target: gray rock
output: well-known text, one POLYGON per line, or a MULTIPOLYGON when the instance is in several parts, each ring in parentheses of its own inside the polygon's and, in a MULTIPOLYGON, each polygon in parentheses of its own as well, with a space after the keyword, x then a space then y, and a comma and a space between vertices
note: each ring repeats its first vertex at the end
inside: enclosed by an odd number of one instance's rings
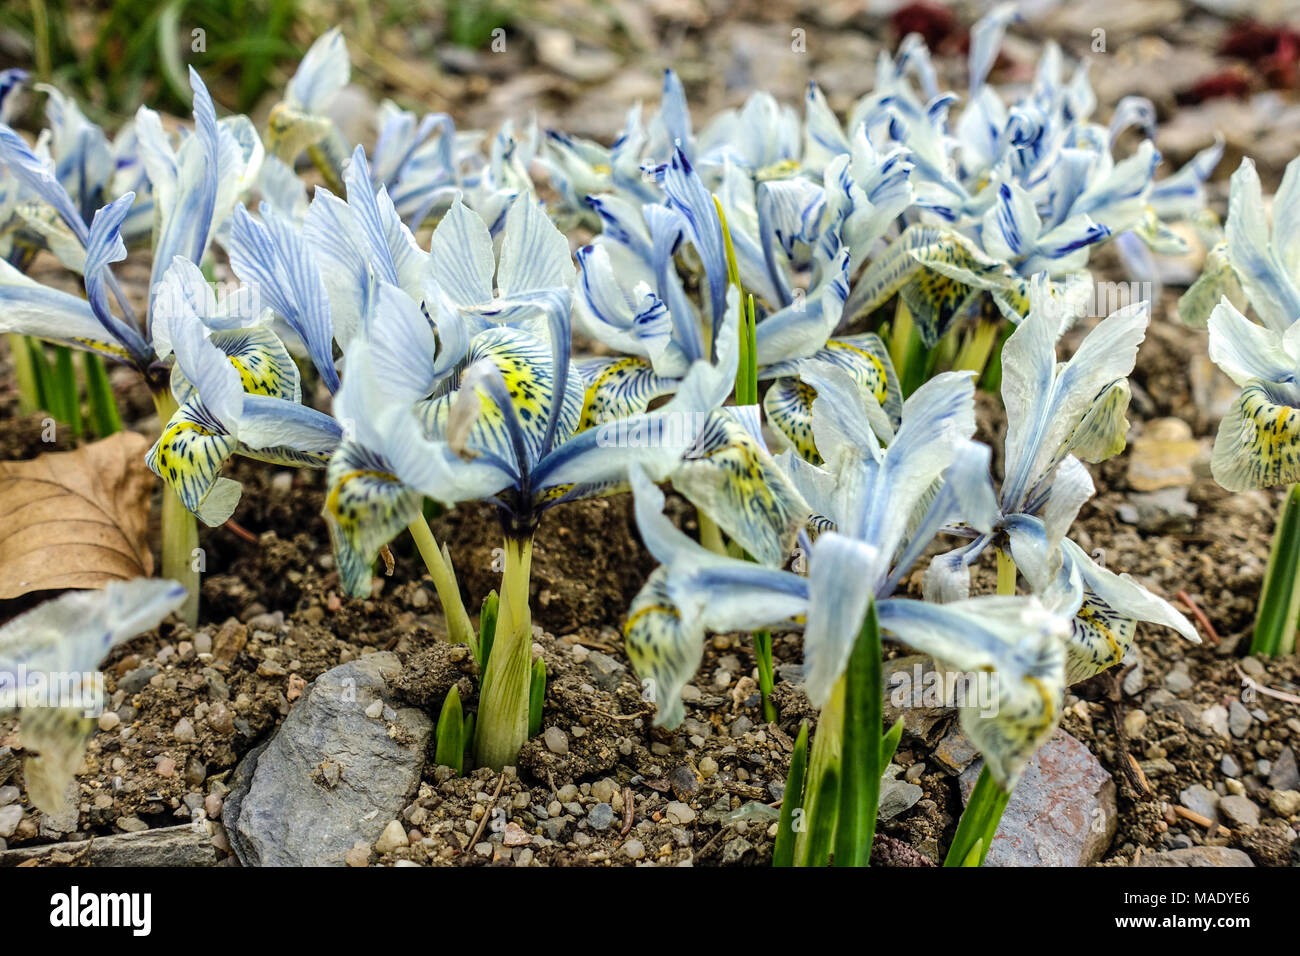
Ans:
POLYGON ((23 808, 15 803, 0 808, 0 838, 8 838, 14 834, 24 814, 23 808))
POLYGON ((1226 777, 1236 778, 1241 775, 1241 768, 1237 761, 1229 754, 1225 754, 1221 759, 1220 764, 1220 770, 1226 777))
POLYGON ((878 819, 882 821, 890 820, 914 806, 923 796, 923 788, 915 784, 899 781, 895 779, 882 779, 878 812, 878 819))
POLYGON ((727 842, 724 846, 722 856, 722 864, 727 865, 734 865, 742 862, 745 857, 754 850, 753 844, 741 836, 727 842))
POLYGON ((1194 784, 1181 791, 1179 795, 1179 800, 1182 805, 1190 810, 1214 821, 1219 821, 1218 811, 1219 797, 1214 791, 1200 784, 1194 784))
POLYGON ((428 717, 416 709, 399 707, 388 685, 401 669, 396 656, 384 651, 338 666, 314 680, 264 749, 250 755, 237 771, 222 815, 237 855, 245 865, 344 866, 344 855, 359 841, 372 846, 389 822, 399 815, 418 785, 433 727, 428 717), (388 722, 367 718, 364 710, 378 698, 395 709, 394 732, 390 735, 388 722))
POLYGON ((884 703, 884 727, 889 727, 902 717, 904 736, 920 740, 931 747, 938 741, 956 709, 947 706, 933 694, 927 695, 928 675, 935 670, 933 661, 926 655, 908 655, 884 661, 883 670, 885 698, 884 703))
POLYGON ((599 688, 611 693, 617 690, 619 684, 626 673, 626 666, 616 659, 599 651, 592 650, 583 663, 590 675, 594 684, 599 688))
POLYGON ((615 819, 615 812, 609 803, 602 802, 595 805, 590 811, 587 816, 588 825, 597 830, 604 830, 611 826, 615 819))
POLYGON ((1300 789, 1300 772, 1293 749, 1288 745, 1282 749, 1277 758, 1272 764, 1268 773, 1268 784, 1271 789, 1278 790, 1295 790, 1300 789))
POLYGON ((1254 863, 1246 853, 1240 850, 1215 846, 1198 846, 1142 855, 1137 865, 1141 867, 1253 867, 1254 863))
POLYGON ((1240 795, 1230 795, 1219 799, 1218 808, 1221 815, 1226 822, 1235 829, 1249 829, 1259 826, 1260 808, 1247 797, 1240 795))
POLYGON ((0 868, 17 865, 32 860, 57 863, 75 859, 78 865, 129 867, 183 867, 216 865, 219 855, 205 829, 198 829, 186 823, 178 826, 98 837, 93 840, 17 848, 0 853, 0 868))
POLYGON ((1166 674, 1164 681, 1166 688, 1173 693, 1180 695, 1185 693, 1191 689, 1193 683, 1185 662, 1180 661, 1174 665, 1170 672, 1166 674))
POLYGON ((1238 738, 1244 737, 1254 719, 1246 708, 1239 700, 1234 699, 1230 703, 1228 711, 1228 722, 1229 730, 1232 736, 1238 738))
MULTIPOLYGON (((1109 845, 1117 827, 1116 787, 1112 778, 1084 744, 1059 728, 1028 764, 1010 800, 985 862, 985 866, 1086 866, 1097 861, 1109 845)), ((959 777, 963 802, 968 800, 983 764, 977 761, 959 777)))
POLYGON ((127 672, 117 684, 117 689, 129 695, 139 693, 144 687, 148 685, 153 676, 161 673, 160 668, 151 664, 146 664, 127 672))
POLYGON ((1181 533, 1190 530, 1198 511, 1196 504, 1188 501, 1188 489, 1184 487, 1172 487, 1150 492, 1134 492, 1129 495, 1129 509, 1119 516, 1125 523, 1136 524, 1140 530, 1155 534, 1181 533))
POLYGON ((978 751, 959 726, 953 726, 939 743, 934 752, 934 757, 951 773, 958 774, 966 769, 978 756, 978 751))
POLYGON ((0 806, 4 806, 18 802, 20 795, 19 789, 15 786, 10 785, 0 786, 0 806))
POLYGON ((552 726, 546 729, 543 736, 544 743, 550 752, 561 756, 566 755, 569 751, 569 744, 567 735, 560 728, 552 726))
POLYGON ((1203 730, 1207 730, 1223 738, 1228 738, 1230 735, 1228 710, 1220 704, 1214 704, 1201 713, 1201 725, 1203 730))

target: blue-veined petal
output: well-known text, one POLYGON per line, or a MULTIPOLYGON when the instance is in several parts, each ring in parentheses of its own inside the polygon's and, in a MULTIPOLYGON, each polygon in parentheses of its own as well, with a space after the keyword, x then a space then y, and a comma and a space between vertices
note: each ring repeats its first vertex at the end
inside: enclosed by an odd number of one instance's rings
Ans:
POLYGON ((809 596, 804 642, 806 690, 810 701, 819 708, 826 703, 834 686, 846 668, 862 623, 867 606, 874 596, 870 583, 880 575, 880 565, 889 558, 870 543, 851 539, 831 530, 819 536, 809 556, 808 575, 809 596))
POLYGON ((35 337, 95 352, 119 362, 131 362, 134 358, 103 326, 86 300, 45 286, 26 276, 6 261, 0 258, 0 332, 11 332, 35 337))
POLYGON ((309 113, 324 113, 336 94, 348 83, 350 76, 350 63, 345 41, 339 29, 335 26, 320 36, 305 54, 287 88, 286 99, 295 106, 309 113))
POLYGON ((229 251, 232 268, 242 281, 256 288, 267 306, 283 318, 301 340, 328 389, 336 392, 340 382, 333 361, 333 325, 328 295, 317 261, 295 226, 264 203, 261 223, 255 221, 242 205, 235 210, 229 251))
POLYGON ((1220 423, 1212 458, 1212 474, 1217 482, 1229 492, 1288 485, 1300 480, 1300 393, 1294 385, 1282 385, 1254 379, 1248 381, 1220 423))
POLYGON ((577 330, 623 354, 642 357, 656 365, 671 344, 672 320, 665 305, 644 280, 628 285, 616 271, 609 252, 604 245, 589 245, 580 250, 577 255, 581 267, 575 292, 576 308, 574 322, 577 330))
MULTIPOLYGON (((1293 278, 1284 265, 1279 248, 1271 244, 1259 180, 1253 161, 1245 158, 1231 180, 1228 218, 1225 229, 1231 261, 1254 309, 1268 327, 1282 332, 1300 317, 1300 293, 1293 278)), ((1280 214, 1290 215, 1289 211, 1279 210, 1280 214)))
POLYGON ((440 287, 458 306, 471 306, 490 301, 493 295, 493 278, 495 263, 491 236, 486 223, 457 197, 434 231, 431 242, 430 257, 431 274, 440 287))
POLYGON ((1248 320, 1230 301, 1222 300, 1216 304, 1209 318, 1209 357, 1237 386, 1245 386, 1252 378, 1271 382, 1283 382, 1295 380, 1298 361, 1286 352, 1282 335, 1248 320))
POLYGON ((507 298, 537 291, 569 287, 573 284, 574 268, 567 240, 550 220, 537 202, 526 197, 513 205, 507 216, 502 242, 497 275, 497 283, 501 296, 507 298))
POLYGON ((658 179, 666 194, 668 206, 679 213, 703 266, 709 291, 710 313, 715 330, 721 324, 725 309, 726 292, 728 284, 724 242, 720 221, 712 198, 684 152, 680 148, 675 150, 670 161, 657 171, 658 179))
POLYGON ((100 323, 142 366, 150 360, 153 352, 134 326, 113 314, 107 292, 114 282, 109 264, 126 258, 126 249, 120 234, 120 226, 134 200, 134 194, 128 193, 95 213, 87 239, 84 280, 88 301, 100 323))
POLYGON ((586 389, 581 419, 577 430, 583 430, 645 412, 651 400, 673 392, 678 381, 659 376, 651 365, 643 359, 632 356, 587 359, 576 362, 574 368, 586 389))
POLYGON ((422 494, 401 484, 385 460, 353 441, 344 441, 333 454, 327 469, 327 492, 323 514, 329 529, 342 587, 350 596, 369 596, 372 569, 379 550, 421 515, 422 494))
POLYGON ((177 254, 201 265, 208 246, 216 206, 220 168, 220 136, 212 100, 198 73, 191 67, 189 72, 193 96, 195 131, 182 144, 172 163, 174 170, 161 181, 155 176, 156 163, 152 163, 147 152, 144 157, 155 187, 160 216, 156 236, 151 284, 155 288, 177 254))
POLYGON ((969 86, 972 92, 982 87, 997 58, 1007 26, 1020 18, 1014 3, 1005 3, 999 5, 975 23, 971 30, 968 64, 969 74, 969 86))
POLYGON ((1195 627, 1167 601, 1153 594, 1126 574, 1116 574, 1098 565, 1068 537, 1061 542, 1067 568, 1077 568, 1083 583, 1083 601, 1074 618, 1071 635, 1067 639, 1066 684, 1070 685, 1099 673, 1119 663, 1132 644, 1137 621, 1149 622, 1173 629, 1192 643, 1201 643, 1195 627))
POLYGON ((1037 248, 1041 225, 1033 200, 1022 187, 1014 183, 1003 183, 998 187, 998 200, 984 216, 982 233, 985 250, 993 256, 1010 261, 1027 255, 1037 248))
MULTIPOLYGON (((1070 450, 1070 438, 1099 400, 1116 398, 1109 386, 1131 373, 1150 315, 1145 301, 1126 307, 1103 320, 1087 335, 1071 360, 1057 367, 1055 345, 1063 327, 1063 304, 1052 299, 1046 278, 1035 278, 1030 312, 1003 346, 1003 401, 1007 410, 1006 477, 1001 494, 1005 510, 1018 511, 1037 485, 1070 450)), ((1092 428, 1083 443, 1094 451, 1101 445, 1092 428)), ((1116 426, 1123 418, 1121 408, 1118 419, 1112 414, 1099 420, 1116 426)))
POLYGON ((877 602, 877 613, 882 630, 913 648, 934 657, 940 667, 973 674, 988 673, 998 696, 985 711, 970 701, 959 710, 962 728, 985 757, 987 767, 1004 790, 1011 790, 1034 753, 1051 734, 1059 721, 1065 689, 1063 636, 1068 632, 1068 620, 1045 609, 1035 598, 981 597, 940 605, 895 597, 877 602))
POLYGON ((187 509, 211 527, 223 524, 233 513, 240 496, 240 487, 237 482, 219 477, 221 468, 236 449, 238 442, 195 398, 181 406, 165 425, 159 438, 146 454, 145 464, 173 490, 187 509))
POLYGON ((778 468, 765 447, 738 421, 731 410, 719 409, 712 414, 672 476, 673 486, 760 563, 779 567, 790 552, 796 535, 811 514, 807 504, 778 468))
POLYGON ((0 125, 0 166, 4 166, 29 189, 57 211, 60 216, 84 246, 88 237, 88 228, 80 213, 52 169, 39 159, 27 144, 15 131, 4 125, 0 125))

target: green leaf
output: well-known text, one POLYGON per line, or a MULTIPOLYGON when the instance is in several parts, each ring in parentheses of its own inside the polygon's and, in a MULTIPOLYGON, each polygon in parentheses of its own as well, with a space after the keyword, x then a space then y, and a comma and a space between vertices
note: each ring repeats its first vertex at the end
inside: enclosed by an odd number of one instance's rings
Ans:
POLYGON ((825 866, 828 862, 835 835, 841 786, 837 767, 827 767, 823 774, 818 790, 813 819, 806 821, 809 828, 804 864, 811 867, 825 866))
POLYGON ((772 637, 769 631, 758 631, 753 634, 755 655, 764 719, 771 724, 779 718, 776 709, 770 698, 774 687, 774 671, 772 653, 772 637))
POLYGON ((89 414, 94 433, 101 439, 123 429, 118 407, 101 358, 93 352, 84 352, 83 357, 89 414))
POLYGON ((454 684, 446 696, 437 725, 435 759, 438 764, 452 768, 458 775, 462 773, 465 748, 465 723, 458 688, 454 684))
POLYGON ((485 672, 494 638, 499 606, 499 599, 496 590, 492 590, 484 601, 480 611, 479 643, 479 666, 481 672, 485 672))
POLYGON ((880 633, 874 601, 868 605, 860 634, 854 646, 848 666, 843 730, 842 775, 834 861, 837 867, 868 866, 873 839, 880 792, 883 694, 880 633))
POLYGON ((54 405, 58 399, 51 396, 55 374, 46 354, 43 344, 39 340, 32 338, 27 339, 34 377, 39 408, 58 418, 54 405))
POLYGON ((983 857, 983 838, 976 840, 972 846, 970 851, 963 860, 961 866, 966 867, 980 867, 983 857))
POLYGON ((772 865, 776 867, 791 867, 793 863, 796 837, 793 827, 794 814, 797 809, 801 809, 808 750, 808 723, 803 721, 794 745, 779 818, 772 865))
POLYGON ((83 431, 79 395, 79 385, 73 358, 72 350, 65 346, 56 346, 55 351, 56 358, 55 367, 55 379, 60 411, 56 416, 70 425, 76 438, 81 438, 83 431))
POLYGON ((980 866, 986 857, 1011 794, 1001 789, 985 764, 982 769, 959 822, 957 831, 944 862, 945 867, 974 865, 967 862, 973 851, 978 851, 976 855, 980 866))
POLYGON ((541 730, 543 709, 546 687, 546 669, 544 659, 539 657, 533 663, 530 680, 529 699, 528 734, 530 738, 537 735, 541 730))
POLYGON ((903 719, 900 717, 882 739, 880 765, 882 773, 892 760, 900 741, 904 725, 903 719))
POLYGON ((1300 614, 1300 485, 1293 485, 1286 498, 1274 534, 1269 561, 1264 578, 1250 653, 1258 655, 1277 655, 1294 653, 1297 619, 1300 614))

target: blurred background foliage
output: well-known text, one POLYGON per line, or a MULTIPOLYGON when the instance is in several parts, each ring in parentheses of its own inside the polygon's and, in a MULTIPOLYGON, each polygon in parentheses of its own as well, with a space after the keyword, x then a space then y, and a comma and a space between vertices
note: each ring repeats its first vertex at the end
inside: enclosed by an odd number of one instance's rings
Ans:
POLYGON ((340 0, 336 3, 313 0, 118 0, 88 3, 84 0, 6 0, 0 7, 0 68, 18 66, 74 95, 91 118, 102 123, 129 116, 141 102, 178 114, 188 108, 187 64, 199 68, 222 106, 242 113, 254 110, 266 94, 280 91, 312 40, 330 26, 341 25, 351 45, 382 59, 381 33, 393 30, 432 31, 446 42, 466 48, 482 48, 498 27, 507 27, 519 16, 521 0, 340 0))

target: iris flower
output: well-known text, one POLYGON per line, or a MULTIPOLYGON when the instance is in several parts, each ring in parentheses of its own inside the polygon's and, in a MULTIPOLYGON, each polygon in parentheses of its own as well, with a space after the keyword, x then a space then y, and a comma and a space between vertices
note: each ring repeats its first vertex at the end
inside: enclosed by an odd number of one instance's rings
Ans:
MULTIPOLYGON (((1074 616, 1068 643, 1067 681, 1072 684, 1119 663, 1131 645, 1138 620, 1170 627, 1195 644, 1200 642, 1196 631, 1181 613, 1128 577, 1103 568, 1067 538, 1069 527, 1095 489, 1083 461, 1099 462, 1123 450, 1127 432, 1128 380, 1149 320, 1149 308, 1145 301, 1133 304, 1101 321, 1084 339, 1068 362, 1057 363, 1056 343, 1073 318, 1070 304, 1053 298, 1045 275, 1033 280, 1030 312, 1004 345, 1002 396, 1008 421, 1002 482, 996 496, 997 508, 988 528, 950 529, 974 538, 972 544, 934 559, 927 573, 927 593, 940 600, 963 599, 969 591, 969 566, 990 544, 1009 551, 1015 566, 999 569, 1003 576, 1018 567, 1037 595, 1055 594, 1056 607, 1074 616)), ((991 478, 986 477, 988 495, 994 495, 991 478)))

